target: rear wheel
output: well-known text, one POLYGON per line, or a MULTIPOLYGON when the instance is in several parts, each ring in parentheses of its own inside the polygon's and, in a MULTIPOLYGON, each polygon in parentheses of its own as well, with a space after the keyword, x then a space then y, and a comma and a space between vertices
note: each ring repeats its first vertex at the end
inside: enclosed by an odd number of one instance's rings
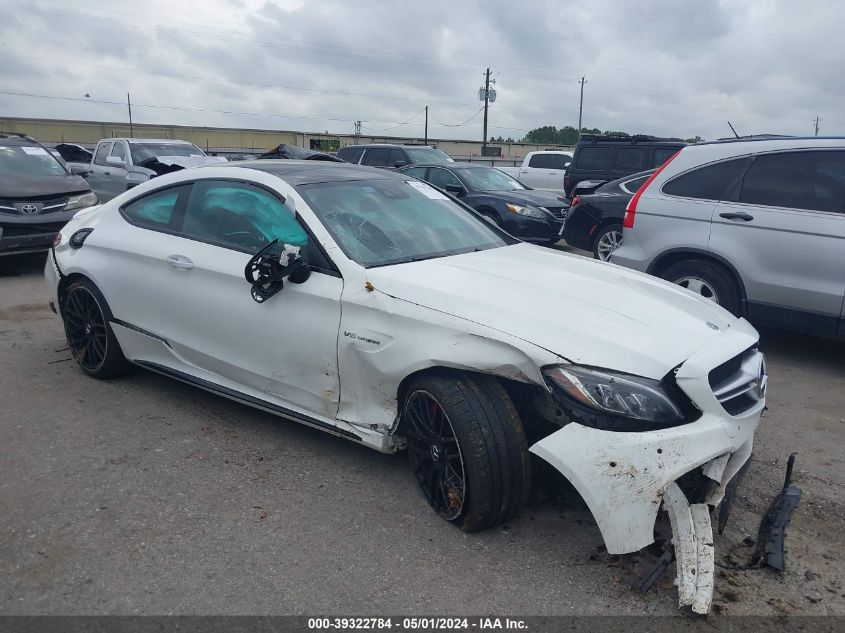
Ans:
POLYGON ((110 324, 112 315, 104 297, 95 284, 86 279, 81 279, 70 284, 63 295, 61 311, 69 348, 74 359, 85 372, 96 378, 109 378, 124 374, 131 369, 131 365, 124 356, 110 324))
POLYGON ((513 517, 528 495, 530 480, 530 461, 523 427, 513 404, 502 386, 492 377, 455 374, 441 374, 420 378, 411 384, 403 403, 402 418, 410 461, 417 480, 432 508, 446 520, 469 532, 486 529, 513 517))
POLYGON ((692 259, 679 262, 666 268, 660 276, 667 280, 715 302, 735 315, 740 316, 741 301, 738 287, 731 273, 722 266, 712 262, 700 259, 692 259))
POLYGON ((621 224, 615 223, 601 227, 594 241, 593 248, 594 258, 604 261, 609 261, 610 257, 615 250, 621 246, 623 233, 623 228, 621 224))

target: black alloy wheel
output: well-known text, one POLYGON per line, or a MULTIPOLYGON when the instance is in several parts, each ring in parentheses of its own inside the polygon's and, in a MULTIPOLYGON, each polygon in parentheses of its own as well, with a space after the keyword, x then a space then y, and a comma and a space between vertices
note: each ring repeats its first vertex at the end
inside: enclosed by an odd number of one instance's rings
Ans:
POLYGON ((76 285, 69 290, 65 299, 63 314, 66 333, 70 350, 73 356, 83 369, 92 373, 99 371, 106 362, 108 352, 109 340, 105 317, 97 299, 89 289, 82 285, 76 285))
POLYGON ((430 504, 440 516, 449 521, 457 519, 462 513, 466 496, 466 478, 461 450, 453 427, 443 407, 430 392, 419 390, 410 394, 406 401, 404 414, 408 424, 405 437, 413 471, 430 504))

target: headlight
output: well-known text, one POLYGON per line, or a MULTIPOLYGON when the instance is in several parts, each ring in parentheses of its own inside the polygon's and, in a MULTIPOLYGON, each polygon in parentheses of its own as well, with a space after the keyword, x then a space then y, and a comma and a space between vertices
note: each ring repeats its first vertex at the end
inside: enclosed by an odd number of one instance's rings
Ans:
POLYGON ((68 201, 63 210, 68 211, 92 206, 97 204, 98 200, 96 194, 92 192, 89 192, 81 195, 71 196, 68 201))
POLYGON ((530 206, 523 206, 507 203, 505 206, 510 212, 528 217, 539 219, 545 219, 547 216, 545 212, 539 208, 530 206))
POLYGON ((681 423, 685 420, 685 416, 677 404, 673 401, 659 381, 601 370, 566 365, 550 367, 544 370, 544 374, 557 387, 578 404, 611 417, 640 421, 662 426, 681 423))

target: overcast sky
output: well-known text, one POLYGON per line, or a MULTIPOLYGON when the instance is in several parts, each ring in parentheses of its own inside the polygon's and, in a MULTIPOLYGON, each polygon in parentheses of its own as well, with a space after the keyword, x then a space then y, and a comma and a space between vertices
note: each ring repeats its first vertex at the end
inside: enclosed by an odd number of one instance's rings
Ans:
POLYGON ((118 121, 126 120, 125 93, 131 93, 134 120, 144 122, 352 133, 354 120, 363 120, 363 133, 422 136, 423 106, 430 106, 430 137, 481 139, 478 92, 486 65, 491 67, 499 97, 490 110, 489 135, 519 138, 531 127, 577 125, 580 76, 586 76, 583 126, 671 136, 715 138, 729 135, 728 119, 740 133, 812 134, 814 117, 819 116, 821 134, 845 134, 845 84, 843 80, 845 3, 829 0, 574 0, 432 0, 408 2, 333 0, 0 0, 0 115, 118 121))

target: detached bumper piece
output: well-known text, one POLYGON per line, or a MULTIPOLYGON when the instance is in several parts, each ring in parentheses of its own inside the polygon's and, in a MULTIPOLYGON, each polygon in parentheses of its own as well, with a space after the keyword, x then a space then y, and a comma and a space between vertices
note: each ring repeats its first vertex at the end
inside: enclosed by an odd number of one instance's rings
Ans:
POLYGON ((802 492, 792 481, 795 453, 789 455, 783 488, 774 499, 764 515, 759 528, 756 547, 748 567, 754 567, 767 565, 776 569, 782 573, 785 569, 785 530, 800 500, 802 492))
POLYGON ((673 483, 665 491, 663 508, 668 512, 672 529, 677 571, 676 581, 679 597, 679 607, 690 606, 695 613, 706 614, 710 609, 714 586, 715 561, 712 529, 709 506, 705 503, 697 504, 689 504, 685 495, 677 484, 673 483))

